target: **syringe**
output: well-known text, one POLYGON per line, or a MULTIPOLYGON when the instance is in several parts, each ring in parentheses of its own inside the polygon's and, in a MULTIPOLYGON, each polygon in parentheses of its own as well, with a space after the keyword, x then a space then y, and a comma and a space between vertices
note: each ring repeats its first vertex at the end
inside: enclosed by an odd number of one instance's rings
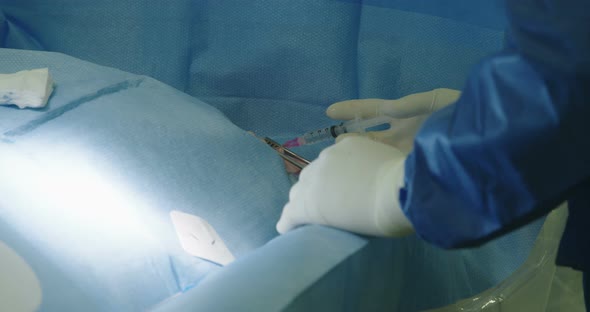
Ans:
POLYGON ((343 133, 362 132, 380 130, 385 130, 390 127, 391 118, 387 116, 380 116, 370 119, 355 119, 344 122, 339 125, 336 125, 308 132, 299 137, 288 141, 283 144, 284 147, 290 148, 319 142, 336 137, 343 133), (385 127, 377 127, 379 126, 387 126, 385 127), (377 129, 371 129, 373 128, 379 128, 377 129))

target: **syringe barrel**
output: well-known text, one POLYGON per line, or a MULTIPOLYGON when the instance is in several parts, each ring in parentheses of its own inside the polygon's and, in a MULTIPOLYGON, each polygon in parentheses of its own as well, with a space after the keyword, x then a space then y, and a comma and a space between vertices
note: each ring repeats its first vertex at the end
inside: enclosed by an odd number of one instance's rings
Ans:
MULTIPOLYGON (((335 132, 333 131, 334 125, 333 127, 329 127, 312 131, 305 133, 302 137, 304 141, 305 144, 310 144, 315 143, 336 137, 332 134, 335 132)), ((338 135, 337 133, 336 136, 338 135)))
POLYGON ((390 122, 391 118, 387 116, 380 116, 373 118, 364 120, 360 119, 347 121, 341 124, 308 132, 303 135, 300 139, 301 145, 306 144, 311 144, 333 138, 345 133, 360 132, 364 132, 369 128, 385 124, 390 122))
POLYGON ((355 119, 344 122, 342 125, 346 133, 355 132, 364 132, 368 129, 374 127, 385 124, 389 124, 391 121, 391 117, 386 116, 378 116, 373 118, 367 119, 355 119))

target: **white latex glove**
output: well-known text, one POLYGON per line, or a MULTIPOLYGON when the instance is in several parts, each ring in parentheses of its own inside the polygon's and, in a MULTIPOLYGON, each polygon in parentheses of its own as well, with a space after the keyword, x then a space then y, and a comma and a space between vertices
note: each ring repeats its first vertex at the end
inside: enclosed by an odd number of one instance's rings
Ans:
POLYGON ((401 210, 398 198, 400 189, 403 185, 405 155, 396 148, 361 137, 350 137, 322 151, 317 159, 301 172, 299 180, 291 189, 288 202, 277 225, 278 233, 284 233, 299 225, 312 223, 326 225, 366 235, 383 236, 399 236, 411 233, 414 229, 401 210))
POLYGON ((436 111, 456 101, 460 95, 460 91, 449 89, 435 89, 427 92, 412 94, 397 100, 367 99, 342 101, 331 105, 327 110, 327 115, 331 118, 341 120, 348 120, 356 118, 370 118, 379 115, 387 115, 392 117, 391 128, 385 131, 343 134, 337 138, 337 142, 342 139, 348 136, 365 136, 370 138, 393 146, 399 149, 407 155, 412 150, 414 137, 424 122, 432 112, 436 111))

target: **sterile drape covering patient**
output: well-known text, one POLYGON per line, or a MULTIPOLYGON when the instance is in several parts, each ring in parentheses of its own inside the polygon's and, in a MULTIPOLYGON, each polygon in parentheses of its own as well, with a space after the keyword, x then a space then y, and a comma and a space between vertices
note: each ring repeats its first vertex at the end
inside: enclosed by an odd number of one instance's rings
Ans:
MULTIPOLYGON (((233 125, 216 109, 150 78, 95 65, 60 54, 2 49, 0 53, 0 68, 7 73, 30 68, 48 67, 55 82, 55 91, 46 108, 20 110, 15 107, 1 107, 0 178, 0 238, 29 264, 39 280, 42 292, 41 311, 80 311, 144 310, 193 287, 206 275, 218 270, 218 266, 187 254, 180 246, 170 216, 174 210, 199 216, 208 221, 238 259, 276 236, 275 226, 291 186, 279 157, 265 144, 233 125)), ((412 309, 444 305, 492 286, 510 274, 524 258, 538 228, 534 226, 475 251, 442 251, 411 237, 400 240, 370 240, 311 227, 284 237, 273 244, 276 251, 261 250, 251 261, 271 271, 278 265, 307 264, 304 271, 319 272, 300 276, 298 287, 312 289, 318 279, 346 259, 365 259, 365 268, 379 268, 380 275, 365 274, 355 277, 358 287, 387 287, 380 300, 412 309), (282 248, 298 250, 305 259, 292 258, 275 261, 276 254, 288 255, 282 248), (416 301, 414 296, 426 287, 420 280, 429 280, 429 301, 416 301), (502 249, 519 245, 519 255, 505 255, 502 249), (309 240, 332 247, 318 252, 309 240), (495 268, 473 275, 475 262, 480 267, 495 268), (449 287, 450 280, 463 281, 449 287), (445 270, 440 270, 440 263, 445 263, 445 270)), ((281 301, 268 301, 266 308, 294 301, 301 292, 284 290, 281 301)), ((271 284, 284 282, 293 272, 282 270, 280 274, 273 273, 271 284)), ((272 291, 261 286, 252 291, 272 291)))
POLYGON ((181 248, 169 214, 174 210, 196 215, 208 221, 214 228, 234 255, 239 258, 277 236, 274 226, 290 186, 279 159, 271 149, 232 124, 217 110, 153 79, 95 65, 60 54, 1 49, 0 54, 0 71, 8 73, 26 69, 48 67, 57 87, 47 107, 39 110, 20 110, 15 107, 0 107, 0 238, 24 258, 38 275, 43 291, 42 311, 133 311, 144 310, 173 295, 189 288, 217 266, 188 254, 181 248))

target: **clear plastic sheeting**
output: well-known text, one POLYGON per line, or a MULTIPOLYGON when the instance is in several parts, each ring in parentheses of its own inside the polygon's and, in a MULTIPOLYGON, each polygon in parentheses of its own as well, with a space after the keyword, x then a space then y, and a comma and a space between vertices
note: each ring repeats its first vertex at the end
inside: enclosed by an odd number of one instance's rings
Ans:
POLYGON ((554 211, 547 217, 528 258, 523 265, 499 285, 477 295, 443 308, 428 310, 428 312, 476 312, 480 311, 503 312, 537 311, 554 312, 586 312, 583 294, 582 281, 583 273, 568 268, 555 266, 555 260, 559 244, 567 218, 568 213, 566 203, 554 211))

